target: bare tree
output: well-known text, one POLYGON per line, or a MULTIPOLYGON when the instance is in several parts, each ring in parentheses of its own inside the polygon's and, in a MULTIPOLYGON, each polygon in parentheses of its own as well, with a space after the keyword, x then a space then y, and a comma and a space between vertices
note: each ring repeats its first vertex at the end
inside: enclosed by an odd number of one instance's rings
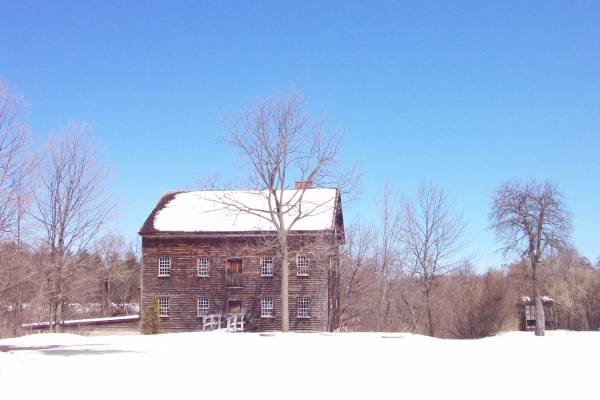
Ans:
POLYGON ((346 239, 341 256, 340 265, 341 293, 340 322, 340 326, 346 329, 350 325, 352 321, 360 317, 363 312, 363 308, 358 306, 362 302, 356 298, 367 293, 366 287, 361 285, 364 281, 363 276, 368 266, 374 235, 373 229, 367 225, 356 223, 345 228, 345 233, 346 239))
POLYGON ((510 181, 503 183, 493 196, 490 216, 491 228, 495 231, 498 238, 504 245, 504 250, 516 252, 530 263, 532 272, 531 279, 535 299, 536 321, 535 335, 543 336, 545 332, 545 319, 543 305, 540 292, 539 276, 544 254, 547 250, 565 247, 571 230, 570 216, 565 207, 562 194, 558 190, 557 185, 549 182, 539 183, 532 180, 525 183, 510 181))
POLYGON ((219 201, 227 207, 237 212, 255 215, 269 224, 275 232, 277 245, 282 261, 281 289, 282 305, 282 331, 287 332, 289 328, 288 284, 289 266, 288 232, 300 221, 308 217, 324 212, 324 206, 331 203, 331 199, 315 202, 305 201, 306 190, 313 186, 328 187, 344 187, 349 181, 348 176, 336 173, 338 150, 341 137, 339 133, 325 133, 323 120, 313 120, 306 110, 304 101, 298 93, 292 91, 286 96, 261 99, 254 104, 243 106, 236 122, 228 121, 224 124, 228 131, 227 142, 234 148, 249 170, 250 185, 257 190, 256 194, 265 200, 266 207, 258 207, 255 202, 244 203, 224 194, 219 201), (298 188, 294 187, 294 182, 304 182, 298 188))
POLYGON ((12 93, 4 82, 0 81, 0 235, 5 238, 13 233, 19 217, 18 210, 20 206, 17 195, 21 193, 26 179, 31 171, 31 158, 27 152, 27 141, 28 127, 23 118, 25 102, 21 97, 12 93))
POLYGON ((94 283, 100 288, 102 311, 104 316, 110 316, 112 312, 112 304, 113 292, 116 288, 118 282, 123 280, 123 276, 127 272, 121 268, 124 260, 125 248, 125 242, 122 237, 108 234, 96 241, 95 246, 95 253, 99 258, 99 262, 96 266, 96 278, 94 283))
POLYGON ((461 241, 465 225, 460 215, 455 213, 450 202, 444 192, 432 184, 423 184, 419 186, 416 200, 414 204, 406 200, 404 206, 404 217, 400 232, 400 242, 407 269, 413 273, 421 287, 424 295, 429 335, 434 336, 435 332, 432 311, 432 300, 439 278, 457 269, 465 261, 460 257, 461 241))
POLYGON ((110 234, 104 236, 95 243, 96 253, 101 259, 96 271, 96 279, 100 282, 103 314, 107 316, 120 311, 115 309, 113 303, 117 303, 117 305, 123 312, 128 313, 128 302, 131 300, 137 301, 137 288, 139 283, 138 262, 132 248, 127 246, 123 237, 110 234))
POLYGON ((0 297, 4 303, 11 301, 10 307, 14 316, 11 330, 15 335, 20 326, 22 304, 26 292, 31 291, 33 270, 27 264, 28 259, 23 238, 26 231, 26 216, 30 206, 30 200, 31 182, 30 177, 34 163, 32 153, 28 145, 28 126, 24 120, 25 100, 10 90, 5 82, 0 80, 0 238, 3 242, 0 257, 0 297))
POLYGON ((46 146, 46 157, 42 160, 39 170, 38 188, 35 193, 35 210, 33 216, 40 230, 42 240, 48 252, 48 257, 45 267, 45 288, 50 311, 50 322, 55 323, 62 321, 65 301, 65 292, 79 253, 86 248, 110 219, 115 205, 107 195, 105 189, 108 177, 107 168, 97 162, 97 154, 93 146, 84 136, 85 127, 71 122, 57 137, 51 137, 46 146))
POLYGON ((401 214, 398 199, 393 195, 390 187, 386 184, 384 187, 381 200, 378 205, 379 211, 379 224, 380 230, 376 236, 375 253, 375 261, 377 270, 379 277, 379 285, 378 296, 374 296, 374 300, 376 304, 378 323, 377 329, 381 331, 386 330, 391 306, 390 287, 392 279, 402 268, 399 256, 399 249, 398 242, 401 222, 401 214))

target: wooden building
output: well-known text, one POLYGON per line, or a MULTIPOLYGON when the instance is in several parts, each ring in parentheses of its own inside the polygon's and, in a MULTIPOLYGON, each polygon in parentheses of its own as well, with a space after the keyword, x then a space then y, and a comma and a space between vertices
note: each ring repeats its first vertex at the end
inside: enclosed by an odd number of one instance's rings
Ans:
MULTIPOLYGON (((224 325, 227 317, 236 316, 242 318, 244 330, 257 331, 281 330, 281 259, 272 225, 258 214, 268 211, 268 195, 260 191, 192 191, 167 193, 162 197, 145 222, 139 233, 142 238, 142 268, 141 301, 142 312, 154 298, 158 299, 163 331, 192 331, 205 329, 220 320, 224 325), (249 211, 242 210, 242 203, 249 211)), ((299 210, 292 210, 287 216, 288 220, 304 213, 289 229, 289 310, 290 329, 297 331, 332 331, 339 323, 339 281, 338 264, 339 246, 344 241, 343 218, 340 193, 335 189, 301 188, 284 192, 289 199, 302 194, 299 210)))
MULTIPOLYGON (((523 296, 516 305, 518 320, 519 318, 519 330, 523 331, 535 329, 536 317, 535 303, 534 299, 528 296, 523 296)), ((559 329, 559 307, 551 297, 547 296, 542 296, 542 302, 544 309, 545 325, 545 329, 550 330, 555 329, 559 329)))

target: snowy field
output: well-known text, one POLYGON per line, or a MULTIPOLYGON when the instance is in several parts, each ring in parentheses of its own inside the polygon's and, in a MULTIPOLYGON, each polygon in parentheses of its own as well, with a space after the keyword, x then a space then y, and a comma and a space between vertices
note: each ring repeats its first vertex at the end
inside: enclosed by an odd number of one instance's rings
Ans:
POLYGON ((537 339, 532 333, 512 332, 480 340, 443 340, 408 334, 351 333, 343 334, 276 334, 269 336, 251 333, 231 334, 222 332, 166 334, 153 336, 107 336, 87 337, 68 334, 43 334, 0 340, 0 398, 9 399, 42 397, 52 399, 85 399, 94 398, 119 399, 153 398, 168 399, 286 399, 416 399, 576 399, 599 398, 600 332, 577 332, 555 331, 537 339), (14 350, 14 346, 30 348, 26 350, 14 350))

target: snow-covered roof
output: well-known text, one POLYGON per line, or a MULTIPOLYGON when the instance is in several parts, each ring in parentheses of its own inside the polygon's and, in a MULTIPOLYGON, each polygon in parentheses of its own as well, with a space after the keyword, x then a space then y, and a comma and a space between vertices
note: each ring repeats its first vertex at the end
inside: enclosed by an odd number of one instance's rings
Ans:
MULTIPOLYGON (((167 193, 160 201, 142 228, 141 233, 182 232, 243 232, 274 231, 274 225, 270 222, 269 209, 274 207, 274 202, 267 191, 243 190, 241 191, 192 191, 167 193)), ((334 229, 337 204, 338 190, 329 188, 312 188, 308 189, 290 189, 284 191, 283 200, 289 211, 285 213, 284 223, 287 228, 293 231, 320 231, 334 229), (299 213, 304 216, 293 223, 299 213)))
MULTIPOLYGON (((534 299, 528 296, 521 296, 521 302, 531 304, 532 304, 536 301, 534 299)), ((541 299, 544 304, 551 302, 554 302, 554 299, 552 297, 545 295, 540 297, 542 298, 541 299)))

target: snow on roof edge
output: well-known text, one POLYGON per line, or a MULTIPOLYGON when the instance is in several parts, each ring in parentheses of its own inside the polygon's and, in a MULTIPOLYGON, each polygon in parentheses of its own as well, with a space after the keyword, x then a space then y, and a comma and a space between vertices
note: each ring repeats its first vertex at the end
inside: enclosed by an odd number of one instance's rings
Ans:
MULTIPOLYGON (((262 190, 201 190, 197 191, 171 191, 165 192, 140 230, 139 234, 156 233, 231 233, 254 232, 274 232, 275 230, 271 222, 256 215, 268 216, 267 207, 267 198, 262 190), (250 205, 249 209, 260 210, 253 213, 243 211, 233 206, 236 202, 250 205), (230 200, 231 204, 223 205, 230 200)), ((335 229, 336 220, 339 204, 339 188, 311 188, 304 191, 302 204, 308 204, 311 208, 309 214, 296 222, 292 227, 291 231, 326 231, 335 229)), ((302 190, 286 189, 283 196, 293 197, 302 190)), ((294 217, 286 216, 288 222, 294 217)))

